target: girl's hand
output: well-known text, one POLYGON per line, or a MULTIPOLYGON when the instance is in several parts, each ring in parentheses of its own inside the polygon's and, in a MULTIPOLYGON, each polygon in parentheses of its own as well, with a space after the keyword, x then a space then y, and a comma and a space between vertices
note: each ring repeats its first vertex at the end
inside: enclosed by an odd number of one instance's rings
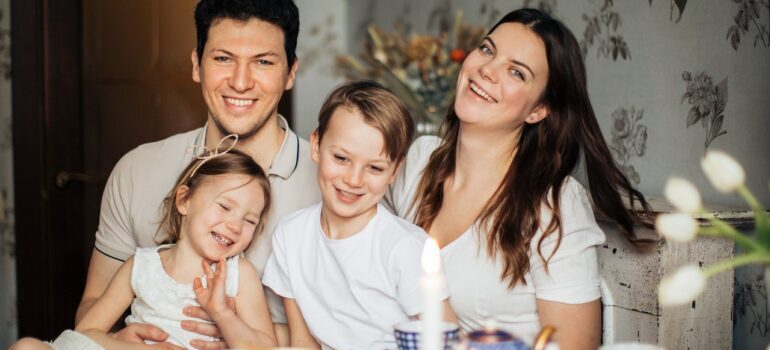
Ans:
POLYGON ((226 273, 226 264, 224 260, 218 261, 216 271, 213 271, 206 260, 202 260, 203 269, 206 275, 207 283, 208 288, 204 288, 200 279, 196 278, 193 285, 197 301, 208 314, 214 322, 223 315, 236 312, 231 298, 226 297, 225 287, 226 273))

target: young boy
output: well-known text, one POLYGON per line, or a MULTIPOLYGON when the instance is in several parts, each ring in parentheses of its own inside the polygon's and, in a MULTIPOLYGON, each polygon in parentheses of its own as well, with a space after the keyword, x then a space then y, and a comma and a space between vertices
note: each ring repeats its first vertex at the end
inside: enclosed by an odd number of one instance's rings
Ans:
MULTIPOLYGON (((406 154, 414 133, 411 117, 402 102, 388 90, 375 82, 359 81, 344 84, 334 90, 325 101, 319 114, 319 127, 311 134, 311 156, 318 165, 318 181, 322 196, 321 203, 285 216, 275 229, 273 240, 273 252, 265 268, 263 283, 283 297, 290 329, 291 345, 343 349, 372 349, 395 348, 393 329, 394 324, 416 317, 422 310, 418 283, 421 273, 420 260, 426 233, 420 228, 395 216, 378 204, 392 182, 406 154)), ((449 310, 449 304, 444 300, 445 309, 449 310)))

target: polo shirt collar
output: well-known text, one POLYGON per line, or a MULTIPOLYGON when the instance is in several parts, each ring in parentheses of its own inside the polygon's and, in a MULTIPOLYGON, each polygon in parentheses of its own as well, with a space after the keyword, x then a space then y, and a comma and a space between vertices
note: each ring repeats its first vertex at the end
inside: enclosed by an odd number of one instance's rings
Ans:
MULTIPOLYGON (((288 123, 284 117, 279 114, 278 119, 279 125, 285 132, 281 146, 275 156, 270 167, 267 171, 268 175, 273 175, 278 176, 284 179, 288 179, 297 167, 299 159, 299 137, 289 128, 288 123)), ((195 146, 202 148, 205 144, 205 136, 209 125, 207 123, 199 131, 195 139, 195 146)), ((191 159, 194 158, 194 154, 191 154, 191 159)))
POLYGON ((299 138, 289 127, 285 118, 279 114, 278 116, 279 126, 285 130, 284 138, 280 147, 268 171, 269 175, 275 175, 285 179, 289 178, 297 167, 299 159, 299 138))

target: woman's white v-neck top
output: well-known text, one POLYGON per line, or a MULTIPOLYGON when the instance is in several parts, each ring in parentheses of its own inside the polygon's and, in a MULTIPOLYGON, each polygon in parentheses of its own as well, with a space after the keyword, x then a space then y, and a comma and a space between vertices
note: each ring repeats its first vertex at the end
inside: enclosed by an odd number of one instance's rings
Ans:
MULTIPOLYGON (((589 302, 600 298, 599 278, 596 247, 604 243, 606 237, 596 223, 585 189, 574 178, 568 177, 562 187, 560 210, 563 234, 561 243, 548 263, 547 271, 537 251, 537 244, 543 232, 539 232, 532 241, 530 249, 530 270, 524 276, 526 284, 518 283, 512 288, 508 288, 508 280, 501 280, 503 259, 490 256, 487 250, 487 233, 476 223, 442 249, 443 266, 450 295, 450 302, 458 316, 461 328, 466 332, 482 328, 487 319, 495 319, 499 327, 530 343, 541 327, 536 306, 536 299, 572 304, 589 302)), ((415 211, 411 206, 424 168, 431 154, 441 141, 435 137, 420 137, 412 145, 400 174, 384 200, 387 207, 402 217, 413 220, 415 211)), ((549 257, 556 246, 556 234, 545 238, 542 247, 543 256, 549 257)), ((545 227, 550 221, 553 212, 544 204, 541 211, 541 227, 545 227)))

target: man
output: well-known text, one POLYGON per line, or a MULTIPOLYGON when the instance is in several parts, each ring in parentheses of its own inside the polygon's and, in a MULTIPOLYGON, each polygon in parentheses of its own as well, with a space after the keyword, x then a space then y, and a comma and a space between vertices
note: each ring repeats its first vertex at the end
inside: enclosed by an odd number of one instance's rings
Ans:
MULTIPOLYGON (((276 112, 282 93, 292 88, 298 66, 295 51, 299 28, 298 10, 291 0, 200 0, 195 10, 197 45, 191 55, 193 80, 199 83, 208 109, 208 120, 204 127, 140 146, 126 154, 114 168, 105 188, 100 211, 100 220, 84 293, 76 317, 78 321, 101 295, 123 261, 134 253, 136 247, 156 246, 162 201, 183 169, 193 158, 192 148, 215 148, 221 138, 232 133, 240 135, 236 148, 252 156, 267 171, 271 183, 273 207, 266 217, 265 229, 246 252, 246 256, 261 274, 271 251, 272 230, 282 215, 318 202, 320 198, 315 181, 316 168, 310 157, 309 144, 290 130, 284 118, 276 112)), ((159 329, 148 325, 132 325, 117 334, 119 338, 132 341, 150 340, 161 341, 166 337, 159 329)), ((279 343, 286 343, 285 315, 279 298, 266 289, 279 343)), ((217 337, 221 336, 216 326, 201 322, 183 321, 182 327, 194 332, 217 337)), ((193 346, 200 348, 225 348, 224 342, 194 341, 193 346)), ((185 315, 206 320, 208 316, 199 308, 188 307, 184 311, 185 315)))

